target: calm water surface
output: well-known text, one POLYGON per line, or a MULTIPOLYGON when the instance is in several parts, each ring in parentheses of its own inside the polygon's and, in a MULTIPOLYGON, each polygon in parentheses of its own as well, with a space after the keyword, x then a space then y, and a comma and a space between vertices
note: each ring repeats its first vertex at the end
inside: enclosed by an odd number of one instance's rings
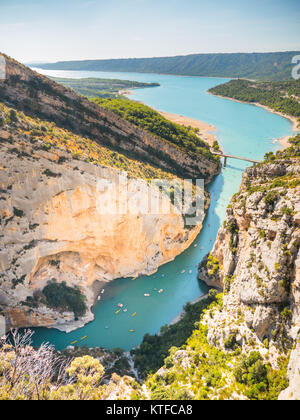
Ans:
MULTIPOLYGON (((181 313, 185 304, 203 295, 208 289, 197 281, 197 266, 202 259, 211 249, 216 238, 217 232, 225 217, 225 211, 231 197, 239 188, 243 171, 249 165, 241 161, 229 160, 229 164, 209 187, 212 197, 212 202, 201 233, 190 248, 170 263, 160 268, 155 275, 140 278, 135 281, 128 279, 118 279, 107 286, 102 299, 94 309, 95 320, 81 329, 68 334, 51 329, 35 328, 34 344, 38 345, 46 341, 52 343, 58 349, 66 348, 72 341, 79 340, 79 344, 91 347, 121 348, 129 350, 141 343, 145 333, 157 333, 163 325, 168 324, 181 313), (122 303, 129 310, 116 315, 118 303, 122 303), (165 290, 162 294, 157 293, 159 289, 165 290), (144 293, 150 293, 150 297, 144 297, 144 293), (80 341, 83 336, 87 336, 86 340, 80 341), (181 270, 186 270, 185 274, 181 274, 181 270), (136 312, 136 317, 131 316, 136 312)), ((131 98, 145 103, 162 111, 178 114, 204 121, 217 127, 216 135, 224 151, 231 154, 243 156, 257 160, 263 159, 265 153, 278 150, 279 146, 272 140, 292 134, 292 125, 288 120, 257 107, 212 96, 206 92, 210 88, 228 80, 226 79, 187 77, 132 73, 83 72, 71 71, 39 71, 50 76, 75 78, 92 77, 132 80, 144 82, 159 82, 161 87, 134 90, 131 98)))

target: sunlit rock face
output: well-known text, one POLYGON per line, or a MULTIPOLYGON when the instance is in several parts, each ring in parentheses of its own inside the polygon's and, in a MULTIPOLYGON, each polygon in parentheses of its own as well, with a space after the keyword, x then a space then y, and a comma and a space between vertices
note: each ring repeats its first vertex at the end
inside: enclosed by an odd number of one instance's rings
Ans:
POLYGON ((100 289, 105 283, 117 278, 152 274, 162 265, 172 260, 189 246, 201 229, 202 219, 192 228, 185 227, 184 219, 171 202, 167 195, 162 195, 164 207, 169 206, 170 212, 166 214, 144 214, 137 204, 148 201, 157 196, 157 188, 137 179, 128 180, 128 195, 122 193, 118 198, 118 206, 129 209, 124 214, 103 212, 101 205, 105 200, 111 202, 115 199, 115 195, 108 190, 99 188, 99 182, 118 186, 120 173, 114 170, 71 159, 66 153, 59 151, 47 152, 39 150, 33 152, 28 145, 26 155, 22 159, 11 153, 12 148, 18 146, 17 139, 13 145, 4 144, 0 152, 0 180, 2 192, 0 203, 0 214, 2 222, 2 233, 0 243, 1 286, 0 295, 0 305, 7 316, 9 325, 15 327, 38 326, 57 326, 61 329, 71 330, 93 319, 90 309, 87 314, 76 322, 72 313, 60 313, 43 305, 37 307, 30 307, 26 304, 27 298, 41 292, 52 278, 71 287, 78 286, 87 299, 89 308, 93 305, 100 289), (66 159, 62 165, 57 162, 63 154, 66 159), (136 203, 137 208, 132 207, 132 203, 136 203))
POLYGON ((228 208, 225 222, 219 231, 217 240, 211 253, 202 263, 199 269, 199 278, 209 285, 224 289, 224 308, 211 318, 207 318, 209 342, 224 348, 224 343, 233 333, 246 354, 258 349, 266 360, 276 367, 278 359, 283 355, 288 355, 289 350, 293 349, 289 367, 290 388, 282 394, 282 398, 299 399, 300 369, 299 349, 300 327, 300 191, 299 183, 300 175, 299 158, 293 157, 277 159, 273 162, 262 164, 247 170, 244 175, 240 191, 232 200, 228 208))

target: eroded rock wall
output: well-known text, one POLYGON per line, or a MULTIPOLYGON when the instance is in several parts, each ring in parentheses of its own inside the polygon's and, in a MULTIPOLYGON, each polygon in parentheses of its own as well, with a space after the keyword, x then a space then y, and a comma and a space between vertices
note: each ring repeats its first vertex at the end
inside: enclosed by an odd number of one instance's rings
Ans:
POLYGON ((248 169, 245 173, 240 191, 234 196, 228 209, 225 222, 219 232, 213 251, 202 263, 199 269, 199 278, 211 286, 222 288, 224 292, 224 306, 222 311, 216 311, 213 317, 207 317, 208 333, 209 342, 224 348, 229 337, 233 337, 246 354, 257 349, 275 368, 280 357, 288 355, 290 350, 297 346, 292 353, 289 370, 291 387, 282 397, 300 396, 295 390, 300 379, 299 364, 300 312, 300 191, 299 181, 300 177, 299 160, 292 156, 285 159, 278 159, 248 169))

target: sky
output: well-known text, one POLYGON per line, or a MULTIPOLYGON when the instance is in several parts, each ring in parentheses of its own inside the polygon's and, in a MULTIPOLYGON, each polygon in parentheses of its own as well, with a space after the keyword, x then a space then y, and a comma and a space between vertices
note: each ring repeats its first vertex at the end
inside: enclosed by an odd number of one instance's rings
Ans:
POLYGON ((240 52, 300 51, 300 0, 125 0, 0 0, 0 51, 22 62, 52 62, 64 60, 167 56, 182 55, 197 53, 240 52))

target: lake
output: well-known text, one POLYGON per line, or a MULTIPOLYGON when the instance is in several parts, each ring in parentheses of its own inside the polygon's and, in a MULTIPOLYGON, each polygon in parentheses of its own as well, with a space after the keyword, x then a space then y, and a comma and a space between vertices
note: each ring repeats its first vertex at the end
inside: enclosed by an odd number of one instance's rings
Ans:
MULTIPOLYGON (((228 165, 209 187, 212 197, 212 201, 202 231, 191 247, 173 261, 160 268, 156 274, 139 278, 134 281, 130 279, 118 279, 107 285, 102 300, 94 307, 95 320, 81 329, 68 334, 53 329, 35 328, 34 345, 39 345, 43 342, 51 342, 59 351, 78 339, 80 345, 91 347, 121 348, 125 350, 129 350, 140 344, 146 332, 152 334, 159 332, 161 327, 169 323, 181 313, 186 303, 194 300, 207 292, 207 287, 197 281, 197 267, 205 255, 212 249, 219 228, 225 217, 226 208, 233 194, 238 191, 244 169, 251 164, 235 160, 229 160, 228 165), (129 311, 116 314, 118 302, 123 304, 129 311), (159 294, 158 289, 164 289, 163 293, 159 294), (144 297, 145 292, 151 297, 144 297), (79 340, 86 335, 86 340, 79 340), (136 311, 136 317, 132 316, 136 311)), ((216 135, 223 150, 230 154, 243 156, 255 160, 262 160, 265 153, 278 150, 280 146, 273 140, 293 133, 291 121, 255 106, 236 102, 210 95, 207 90, 229 79, 190 77, 132 73, 118 73, 78 71, 52 71, 36 70, 43 74, 57 77, 72 78, 96 77, 160 83, 160 87, 133 90, 132 98, 162 111, 182 115, 212 124, 217 127, 216 135)))

